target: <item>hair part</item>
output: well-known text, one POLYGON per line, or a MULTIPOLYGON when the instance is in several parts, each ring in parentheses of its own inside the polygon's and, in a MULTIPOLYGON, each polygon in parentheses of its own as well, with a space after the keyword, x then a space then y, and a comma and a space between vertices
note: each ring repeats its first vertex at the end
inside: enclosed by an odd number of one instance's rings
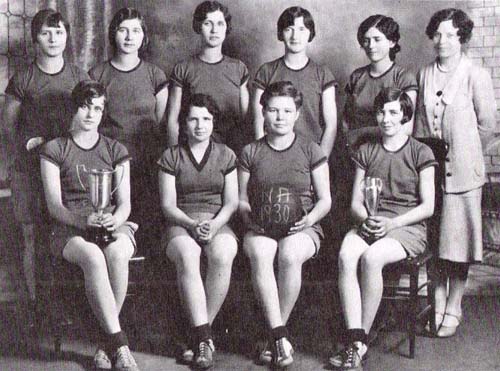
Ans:
POLYGON ((314 38, 316 33, 314 20, 311 14, 308 10, 298 6, 294 6, 288 8, 283 11, 278 20, 277 25, 277 37, 279 41, 283 41, 283 31, 288 27, 293 26, 296 18, 303 17, 305 27, 310 31, 309 42, 311 42, 314 38))
POLYGON ((220 109, 214 99, 210 95, 204 94, 194 94, 185 99, 182 103, 181 108, 179 116, 179 124, 181 127, 185 127, 188 116, 192 107, 197 107, 206 108, 209 113, 213 116, 213 121, 214 123, 218 122, 221 113, 220 109))
POLYGON ((40 10, 33 18, 31 24, 31 35, 33 43, 36 44, 38 35, 44 25, 51 27, 59 28, 61 23, 62 23, 66 31, 68 39, 70 35, 70 25, 62 15, 62 14, 53 9, 49 9, 40 10))
POLYGON ((363 43, 365 35, 369 29, 374 27, 383 34, 390 41, 394 42, 394 46, 390 48, 389 55, 390 60, 394 61, 396 57, 396 54, 402 49, 398 43, 400 39, 399 25, 393 18, 383 15, 377 14, 369 17, 364 20, 360 25, 357 32, 357 39, 359 44, 363 47, 363 43))
POLYGON ((227 26, 226 31, 226 36, 229 35, 232 29, 232 25, 231 23, 232 17, 227 7, 217 1, 204 1, 197 6, 193 14, 192 26, 195 33, 200 34, 201 32, 201 27, 203 23, 207 18, 207 14, 218 11, 222 12, 227 26))
POLYGON ((92 104, 92 100, 96 98, 104 97, 106 102, 106 90, 104 86, 100 83, 96 81, 92 80, 83 80, 76 85, 72 91, 71 96, 72 101, 75 114, 80 107, 92 104))
POLYGON ((293 99, 297 110, 301 108, 303 101, 303 96, 301 92, 294 86, 292 82, 288 81, 279 81, 269 85, 264 91, 260 99, 260 103, 263 108, 267 108, 270 99, 274 97, 289 97, 293 99))
POLYGON ((400 103, 401 109, 403 113, 403 117, 401 123, 404 124, 409 121, 410 121, 413 115, 413 104, 410 98, 407 93, 400 89, 392 87, 386 87, 381 90, 376 97, 374 101, 374 108, 375 112, 382 110, 385 104, 389 102, 397 101, 400 103))
POLYGON ((472 31, 474 27, 474 23, 465 12, 459 9, 451 8, 446 8, 448 9, 443 9, 433 14, 426 28, 426 35, 432 40, 440 24, 445 21, 451 20, 454 27, 458 29, 457 34, 459 36, 459 40, 461 44, 467 43, 471 39, 472 35, 472 31))
POLYGON ((122 8, 116 12, 111 21, 108 30, 108 39, 114 53, 117 51, 116 36, 118 30, 122 22, 126 20, 137 19, 139 20, 143 33, 144 34, 142 43, 139 49, 139 54, 144 53, 147 49, 150 41, 149 39, 148 32, 145 20, 141 13, 137 9, 129 7, 124 7, 126 8, 122 8))

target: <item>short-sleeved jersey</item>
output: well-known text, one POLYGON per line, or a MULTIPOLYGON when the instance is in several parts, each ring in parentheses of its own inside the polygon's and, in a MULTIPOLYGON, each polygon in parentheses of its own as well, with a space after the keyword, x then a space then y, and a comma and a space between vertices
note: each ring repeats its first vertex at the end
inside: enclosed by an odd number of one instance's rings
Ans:
POLYGON ((213 137, 216 141, 230 145, 231 138, 228 136, 236 134, 230 131, 239 126, 241 120, 240 107, 240 87, 248 81, 249 75, 248 70, 245 64, 239 60, 224 56, 221 61, 214 63, 208 63, 202 60, 197 56, 193 56, 175 65, 170 80, 171 84, 181 87, 183 91, 183 100, 187 100, 191 94, 206 94, 211 96, 215 101, 221 111, 221 120, 215 124, 213 137))
POLYGON ((29 170, 37 167, 38 156, 29 156, 26 146, 29 139, 36 137, 43 137, 45 142, 63 135, 68 129, 74 112, 71 97, 71 92, 78 82, 90 78, 85 71, 74 65, 66 63, 58 73, 50 74, 44 72, 33 62, 25 69, 16 73, 9 81, 5 94, 12 96, 21 103, 19 120, 16 124, 16 138, 18 155, 16 165, 20 170, 29 170))
POLYGON ((365 66, 355 70, 351 75, 348 83, 345 89, 346 90, 347 98, 343 113, 344 119, 347 123, 350 130, 355 129, 372 126, 377 126, 373 107, 374 99, 383 88, 390 87, 398 88, 406 92, 418 89, 416 79, 414 74, 394 63, 392 67, 381 76, 373 77, 370 74, 370 65, 365 66))
POLYGON ((81 211, 82 215, 86 215, 93 210, 89 197, 89 179, 83 170, 83 166, 88 170, 92 169, 113 170, 118 165, 130 160, 127 149, 122 144, 117 141, 101 135, 95 145, 89 149, 81 148, 70 135, 57 138, 45 144, 42 148, 40 153, 40 157, 56 165, 60 171, 60 176, 62 199, 63 205, 71 210, 77 211, 81 211), (80 177, 87 191, 83 189, 78 179, 77 166, 80 168, 80 177))
POLYGON ((296 70, 289 68, 282 57, 262 65, 257 72, 253 84, 254 87, 264 90, 272 83, 280 81, 290 81, 303 95, 303 103, 301 108, 299 117, 295 125, 294 131, 314 142, 320 143, 323 133, 325 125, 322 112, 322 94, 326 89, 337 85, 335 78, 331 71, 324 66, 320 65, 309 59, 308 63, 302 69, 296 70))
POLYGON ((261 190, 278 190, 283 187, 288 189, 299 195, 304 209, 309 212, 314 206, 314 196, 312 184, 312 171, 327 161, 326 157, 319 146, 319 145, 297 134, 292 144, 286 149, 279 151, 273 148, 268 144, 266 136, 244 147, 239 159, 239 166, 240 170, 251 173, 248 185, 249 197, 255 194, 259 194, 261 190))
POLYGON ((101 129, 106 135, 125 143, 139 143, 144 141, 144 136, 159 135, 159 124, 156 119, 155 113, 156 101, 156 94, 168 85, 165 73, 158 66, 142 60, 135 68, 129 71, 123 71, 116 68, 108 61, 96 66, 89 71, 91 77, 105 86, 107 95, 107 120, 101 124, 101 129))
MULTIPOLYGON (((357 166, 364 170, 367 177, 377 177, 381 179, 383 184, 378 214, 390 217, 398 216, 415 207, 420 203, 419 182, 419 173, 424 169, 431 166, 438 166, 431 149, 427 146, 411 137, 409 137, 406 143, 398 150, 393 152, 386 149, 380 140, 376 140, 366 143, 361 146, 353 159, 357 166)), ((420 224, 424 225, 423 221, 420 224)))
POLYGON ((177 196, 177 206, 183 211, 188 214, 195 212, 205 212, 216 214, 221 209, 223 202, 223 193, 225 181, 225 176, 235 170, 236 166, 236 157, 234 153, 230 148, 223 144, 211 141, 202 160, 198 163, 187 144, 183 144, 167 148, 158 162, 160 170, 175 177, 176 190, 177 196))

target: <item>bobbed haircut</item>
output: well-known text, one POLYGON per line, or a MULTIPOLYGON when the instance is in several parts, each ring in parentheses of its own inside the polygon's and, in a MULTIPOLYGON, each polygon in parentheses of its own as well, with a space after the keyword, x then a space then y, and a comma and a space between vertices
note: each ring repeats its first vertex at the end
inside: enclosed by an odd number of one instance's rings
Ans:
POLYGON ((37 37, 40 32, 43 25, 51 27, 59 28, 61 22, 63 24, 67 34, 68 39, 70 35, 70 25, 62 15, 62 14, 53 9, 49 9, 40 10, 33 18, 31 24, 31 35, 33 43, 36 44, 37 42, 37 37))
POLYGON ((230 13, 228 8, 217 1, 204 1, 197 6, 193 14, 192 26, 194 31, 198 34, 202 33, 201 32, 201 28, 202 24, 206 19, 208 14, 216 11, 220 11, 223 13, 225 21, 227 26, 226 31, 226 36, 230 34, 232 27, 231 23, 232 17, 230 13))
POLYGON ((72 101, 73 105, 74 113, 81 107, 91 104, 93 99, 103 97, 104 97, 106 101, 106 91, 104 86, 100 83, 96 81, 92 80, 83 80, 76 85, 72 91, 71 96, 72 101))
POLYGON ((303 96, 301 92, 297 89, 295 87, 292 82, 288 81, 279 81, 269 85, 264 91, 260 99, 260 103, 263 108, 267 108, 269 100, 274 97, 289 97, 293 98, 297 111, 301 108, 303 101, 303 96))
POLYGON ((213 120, 214 124, 219 121, 220 114, 220 110, 217 104, 213 98, 209 95, 205 94, 193 94, 183 101, 180 112, 179 117, 179 123, 181 127, 185 127, 188 116, 191 108, 196 107, 206 108, 209 113, 213 116, 213 120))
POLYGON ((458 29, 457 34, 459 38, 460 43, 463 44, 469 41, 472 35, 472 31, 474 26, 473 22, 465 12, 459 9, 451 8, 446 8, 448 9, 443 9, 435 13, 431 18, 426 28, 426 35, 431 39, 433 38, 440 24, 445 21, 451 20, 454 27, 458 29))
POLYGON ((364 20, 360 25, 357 32, 357 39, 359 44, 363 46, 364 37, 366 33, 370 28, 374 27, 383 34, 390 41, 394 42, 396 44, 389 50, 389 57, 391 61, 395 61, 396 55, 401 49, 400 45, 398 43, 400 39, 399 25, 393 18, 383 15, 377 14, 369 17, 364 20))
POLYGON ((293 26, 296 18, 303 17, 304 24, 310 32, 309 41, 310 42, 314 39, 315 35, 315 24, 313 18, 311 14, 308 10, 298 6, 294 6, 288 8, 283 11, 278 20, 277 25, 277 36, 279 41, 283 41, 283 32, 288 26, 293 26))
POLYGON ((115 53, 117 51, 116 34, 122 22, 126 20, 134 19, 138 19, 139 21, 144 35, 141 47, 139 49, 139 53, 145 52, 149 44, 149 39, 148 32, 145 20, 141 13, 135 8, 126 7, 117 11, 113 17, 110 23, 108 30, 108 40, 115 53))
POLYGON ((411 100, 409 96, 402 90, 397 88, 391 87, 386 87, 381 90, 376 97, 374 101, 374 108, 375 112, 380 111, 386 103, 396 101, 400 102, 401 109, 403 113, 402 124, 406 123, 412 118, 413 112, 413 105, 411 100))

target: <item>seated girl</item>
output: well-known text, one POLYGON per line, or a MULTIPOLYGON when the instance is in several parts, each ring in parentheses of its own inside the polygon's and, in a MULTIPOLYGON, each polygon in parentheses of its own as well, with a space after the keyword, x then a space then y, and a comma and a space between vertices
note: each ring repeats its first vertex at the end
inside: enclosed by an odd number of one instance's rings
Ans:
MULTIPOLYGON (((214 344, 211 332, 211 326, 225 299, 229 286, 232 266, 237 250, 237 240, 228 223, 238 204, 236 156, 228 146, 211 141, 211 136, 220 116, 220 112, 212 97, 202 94, 195 94, 181 111, 181 128, 184 132, 188 142, 167 149, 158 162, 160 168, 159 175, 161 205, 168 224, 163 240, 167 256, 176 266, 179 291, 192 326, 191 336, 193 341, 194 357, 194 367, 203 369, 211 367, 213 363, 214 344), (207 272, 204 284, 200 272, 200 260, 202 252, 207 256, 207 272)), ((183 354, 184 361, 188 361, 188 351, 183 354)))
POLYGON ((382 269, 388 264, 422 253, 426 247, 426 229, 425 220, 434 213, 434 168, 437 164, 429 147, 408 136, 404 126, 411 119, 413 111, 410 97, 398 88, 384 88, 376 97, 374 103, 376 118, 381 134, 381 139, 366 143, 361 146, 353 159, 356 165, 351 210, 354 219, 359 226, 349 231, 342 242, 339 259, 339 287, 341 304, 347 329, 347 347, 329 359, 330 365, 344 369, 359 367, 367 351, 367 338, 382 297, 383 287, 382 269), (375 215, 368 215, 362 184, 365 177, 381 178, 382 184, 379 208, 375 215), (358 266, 360 266, 360 277, 358 278, 358 266))
POLYGON ((248 230, 244 238, 244 250, 250 260, 253 286, 262 305, 269 329, 272 347, 268 345, 260 355, 259 360, 264 363, 273 363, 278 367, 285 367, 293 363, 293 349, 288 339, 286 324, 300 292, 302 264, 317 254, 323 234, 319 222, 329 211, 331 204, 329 185, 329 172, 326 155, 322 151, 319 145, 295 133, 294 129, 302 102, 302 95, 290 81, 280 81, 269 85, 262 95, 260 101, 267 135, 260 139, 244 147, 240 158, 239 169, 240 202, 239 207, 243 221, 248 230), (289 219, 294 222, 280 233, 281 225, 267 225, 267 221, 281 221, 289 219), (278 280, 276 280, 273 265, 276 254, 278 258, 278 280), (290 216, 298 212, 298 220, 292 220, 290 216), (295 197, 299 199, 294 203, 286 204, 295 197), (275 203, 268 204, 269 199, 275 203))
MULTIPOLYGON (((130 201, 129 156, 125 147, 120 143, 99 134, 98 129, 104 112, 106 98, 104 86, 96 82, 87 80, 77 84, 71 95, 74 108, 70 131, 67 136, 57 138, 47 143, 41 151, 41 172, 47 206, 53 221, 51 237, 51 253, 79 266, 84 274, 86 296, 98 321, 102 344, 99 345, 94 357, 94 362, 97 369, 109 369, 135 371, 139 369, 129 349, 126 335, 120 325, 119 316, 127 291, 129 262, 135 251, 134 233, 137 229, 137 224, 127 221, 130 211, 130 201), (80 186, 78 168, 83 169, 83 165, 87 169, 115 170, 113 181, 118 187, 114 195, 114 204, 107 208, 102 216, 98 216, 93 210, 87 191, 80 186), (104 227, 115 239, 105 246, 99 246, 87 236, 92 229, 104 227)), ((79 174, 84 186, 88 189, 89 182, 85 174, 79 174)))

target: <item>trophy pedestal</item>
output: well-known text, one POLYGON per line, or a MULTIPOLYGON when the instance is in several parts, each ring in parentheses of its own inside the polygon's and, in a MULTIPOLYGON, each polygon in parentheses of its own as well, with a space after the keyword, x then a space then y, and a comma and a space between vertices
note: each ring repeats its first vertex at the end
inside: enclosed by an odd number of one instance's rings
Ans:
POLYGON ((104 228, 92 228, 91 233, 90 231, 92 241, 102 248, 106 247, 111 242, 115 241, 115 238, 111 235, 113 234, 104 228))

